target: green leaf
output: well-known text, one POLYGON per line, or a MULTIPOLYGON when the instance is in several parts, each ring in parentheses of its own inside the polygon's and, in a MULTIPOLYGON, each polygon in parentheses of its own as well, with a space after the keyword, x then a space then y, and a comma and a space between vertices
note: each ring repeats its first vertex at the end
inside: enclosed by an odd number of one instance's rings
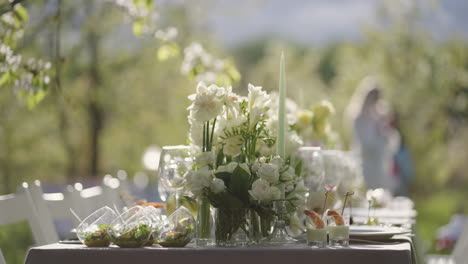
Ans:
POLYGON ((173 57, 175 57, 179 55, 180 51, 179 47, 175 44, 171 43, 172 44, 165 44, 160 47, 157 52, 157 57, 159 61, 164 61, 173 57))
POLYGON ((215 174, 216 177, 223 180, 226 186, 229 186, 230 185, 231 177, 231 173, 227 172, 219 172, 215 174))
POLYGON ((302 171, 302 159, 300 159, 295 168, 295 174, 298 176, 300 176, 302 171))
POLYGON ((27 10, 22 5, 18 4, 16 5, 15 6, 14 13, 17 18, 22 22, 24 23, 28 21, 29 18, 27 10))
POLYGON ((0 86, 2 86, 7 84, 11 82, 11 74, 8 72, 4 73, 0 78, 0 86))
POLYGON ((247 203, 249 199, 249 195, 248 193, 249 187, 249 183, 250 175, 243 169, 239 166, 237 166, 237 167, 233 172, 231 176, 231 183, 229 187, 228 186, 229 191, 245 203, 247 203))

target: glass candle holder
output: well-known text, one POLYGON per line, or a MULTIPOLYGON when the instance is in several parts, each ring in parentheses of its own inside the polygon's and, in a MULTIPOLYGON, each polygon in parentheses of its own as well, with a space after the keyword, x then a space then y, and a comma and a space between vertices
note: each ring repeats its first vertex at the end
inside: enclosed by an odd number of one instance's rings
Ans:
POLYGON ((335 216, 326 216, 327 222, 327 226, 329 238, 329 246, 334 247, 349 247, 349 226, 350 216, 348 212, 343 215, 335 216))
POLYGON ((324 222, 324 227, 318 226, 310 217, 306 217, 306 233, 307 245, 316 248, 323 248, 326 246, 327 242, 327 236, 326 219, 324 222))

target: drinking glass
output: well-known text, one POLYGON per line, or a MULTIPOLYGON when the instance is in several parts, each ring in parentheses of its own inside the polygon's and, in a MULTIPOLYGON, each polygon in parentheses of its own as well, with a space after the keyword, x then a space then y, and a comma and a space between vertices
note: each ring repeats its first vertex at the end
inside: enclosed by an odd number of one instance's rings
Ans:
POLYGON ((333 216, 328 216, 326 217, 327 221, 327 226, 329 237, 329 245, 332 247, 348 247, 349 245, 349 233, 350 217, 349 213, 345 210, 345 212, 340 216, 344 219, 344 224, 341 224, 337 223, 333 216))
POLYGON ((178 208, 179 206, 179 195, 182 190, 184 186, 186 181, 185 176, 190 169, 192 165, 192 161, 191 150, 189 146, 165 146, 162 150, 160 158, 159 169, 159 175, 160 179, 159 183, 161 186, 161 190, 163 189, 170 193, 175 193, 175 207, 178 208))
POLYGON ((326 219, 323 219, 325 223, 325 227, 317 227, 317 226, 310 217, 306 217, 306 231, 307 245, 316 248, 322 248, 326 246, 327 242, 327 236, 326 219))

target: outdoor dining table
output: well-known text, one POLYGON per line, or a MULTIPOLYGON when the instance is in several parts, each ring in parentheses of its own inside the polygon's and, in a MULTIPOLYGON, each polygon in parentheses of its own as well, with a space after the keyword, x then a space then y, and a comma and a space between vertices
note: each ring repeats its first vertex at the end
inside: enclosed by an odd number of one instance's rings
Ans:
POLYGON ((106 248, 89 248, 83 245, 65 244, 53 244, 31 248, 27 254, 26 264, 97 264, 110 263, 115 264, 126 263, 156 263, 179 264, 195 263, 212 264, 245 264, 249 263, 264 264, 319 263, 337 264, 348 263, 373 264, 377 263, 382 264, 390 263, 407 264, 412 264, 412 251, 410 242, 400 242, 376 244, 352 244, 347 248, 332 248, 314 249, 302 244, 286 247, 259 247, 237 248, 196 248, 189 245, 184 248, 163 248, 158 246, 130 249, 113 246, 106 248))

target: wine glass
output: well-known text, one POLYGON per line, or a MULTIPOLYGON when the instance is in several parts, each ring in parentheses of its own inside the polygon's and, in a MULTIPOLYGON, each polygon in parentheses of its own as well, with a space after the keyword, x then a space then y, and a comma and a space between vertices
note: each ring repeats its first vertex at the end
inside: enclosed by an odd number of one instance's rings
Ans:
POLYGON ((324 186, 328 191, 332 191, 336 190, 340 183, 341 182, 344 170, 344 157, 342 151, 334 150, 322 150, 324 169, 325 173, 324 186))
POLYGON ((304 183, 306 187, 308 187, 310 191, 319 191, 323 185, 325 177, 324 167, 323 160, 320 147, 300 147, 299 150, 299 155, 302 160, 302 175, 304 179, 304 183))
POLYGON ((191 150, 189 146, 165 146, 162 150, 160 158, 159 169, 160 184, 161 186, 160 190, 165 190, 169 193, 173 192, 175 195, 175 208, 178 208, 179 204, 179 195, 182 190, 184 186, 186 181, 185 176, 190 169, 192 165, 192 161, 191 150))

